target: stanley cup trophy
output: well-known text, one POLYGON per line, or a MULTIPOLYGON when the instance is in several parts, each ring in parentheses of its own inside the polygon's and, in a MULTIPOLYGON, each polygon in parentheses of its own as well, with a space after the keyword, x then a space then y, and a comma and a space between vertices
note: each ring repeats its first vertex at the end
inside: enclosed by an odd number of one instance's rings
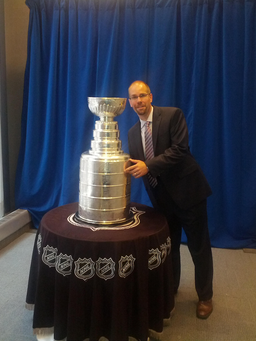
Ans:
POLYGON ((119 136, 118 124, 113 119, 122 113, 126 105, 126 98, 114 98, 88 97, 89 110, 93 113, 101 118, 95 122, 95 129, 93 133, 94 140, 91 141, 91 150, 82 154, 80 160, 79 206, 76 218, 80 221, 93 224, 106 225, 111 226, 126 222, 131 218, 129 211, 131 183, 131 176, 124 173, 125 166, 128 161, 130 156, 121 150, 121 143, 119 136))

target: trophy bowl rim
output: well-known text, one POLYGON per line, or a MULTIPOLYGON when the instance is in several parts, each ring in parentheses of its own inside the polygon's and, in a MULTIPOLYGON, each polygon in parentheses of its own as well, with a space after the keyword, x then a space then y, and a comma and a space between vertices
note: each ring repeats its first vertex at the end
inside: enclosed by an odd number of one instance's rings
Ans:
POLYGON ((125 97, 104 97, 98 96, 100 97, 94 96, 88 96, 88 99, 109 99, 107 100, 116 99, 123 100, 127 100, 127 98, 125 97))

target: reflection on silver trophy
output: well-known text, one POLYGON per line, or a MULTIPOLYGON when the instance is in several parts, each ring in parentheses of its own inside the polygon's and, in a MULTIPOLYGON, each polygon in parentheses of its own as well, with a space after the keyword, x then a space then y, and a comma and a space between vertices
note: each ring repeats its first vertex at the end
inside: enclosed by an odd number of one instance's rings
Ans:
POLYGON ((95 129, 92 134, 94 138, 91 142, 91 150, 82 154, 80 161, 79 205, 77 216, 79 220, 89 223, 104 225, 116 225, 124 222, 130 219, 129 208, 130 202, 131 176, 124 173, 125 166, 129 159, 129 155, 124 153, 121 149, 121 143, 119 136, 118 124, 113 119, 122 113, 126 105, 126 98, 120 98, 88 97, 88 102, 89 108, 92 113, 100 117, 100 120, 95 122, 95 129))

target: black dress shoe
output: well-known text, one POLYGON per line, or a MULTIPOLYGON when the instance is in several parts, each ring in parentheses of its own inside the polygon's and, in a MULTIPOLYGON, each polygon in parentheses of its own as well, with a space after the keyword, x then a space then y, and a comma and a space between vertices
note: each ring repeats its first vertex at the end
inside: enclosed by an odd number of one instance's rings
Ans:
POLYGON ((207 319, 211 314, 213 310, 212 299, 204 301, 199 301, 197 305, 197 307, 196 314, 198 318, 203 319, 207 319))

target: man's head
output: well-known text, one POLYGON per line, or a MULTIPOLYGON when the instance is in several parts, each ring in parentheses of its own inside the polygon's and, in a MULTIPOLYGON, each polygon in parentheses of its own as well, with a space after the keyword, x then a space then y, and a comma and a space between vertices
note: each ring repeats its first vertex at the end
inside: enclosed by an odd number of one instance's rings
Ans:
POLYGON ((130 107, 131 106, 132 107, 139 117, 141 119, 146 121, 151 111, 152 106, 151 105, 153 98, 149 86, 145 83, 141 81, 137 81, 133 82, 130 86, 128 90, 130 107))

